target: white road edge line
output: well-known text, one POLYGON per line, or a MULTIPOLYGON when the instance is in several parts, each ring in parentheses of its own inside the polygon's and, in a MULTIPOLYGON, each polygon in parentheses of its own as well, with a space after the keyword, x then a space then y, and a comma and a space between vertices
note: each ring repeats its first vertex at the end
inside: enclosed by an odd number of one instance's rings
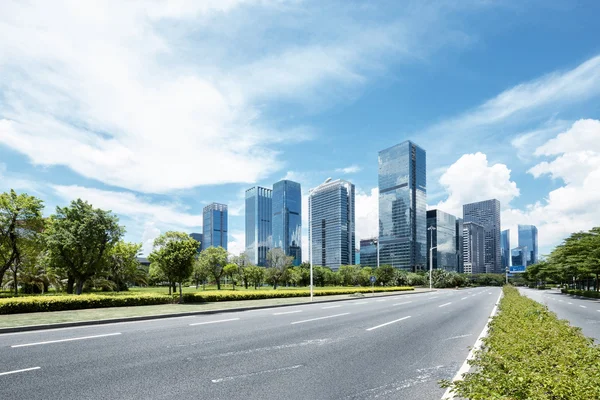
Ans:
MULTIPOLYGON (((466 359, 461 367, 455 376, 452 380, 452 382, 462 380, 463 374, 467 373, 470 368, 469 361, 474 358, 474 353, 480 349, 482 345, 482 339, 487 335, 491 319, 496 315, 499 303, 503 295, 503 292, 501 292, 483 329, 481 333, 477 339, 473 347, 470 351, 466 359)), ((442 400, 451 400, 455 398, 455 395, 451 392, 451 388, 447 388, 447 389, 442 398, 442 400)))
POLYGON ((286 314, 299 313, 304 311, 302 310, 292 310, 294 311, 280 312, 271 314, 274 315, 282 315, 286 314))
POLYGON ((83 337, 71 338, 55 340, 40 342, 30 343, 24 344, 12 345, 11 348, 15 348, 32 346, 64 342, 82 340, 111 336, 122 335, 118 332, 117 333, 103 334, 99 335, 87 336, 83 337))
POLYGON ((337 308, 341 307, 341 305, 332 305, 334 306, 330 306, 322 307, 322 309, 326 309, 337 308))
POLYGON ((452 304, 452 302, 448 302, 448 303, 443 304, 437 307, 440 307, 438 308, 444 307, 448 305, 452 304))
POLYGON ((31 367, 33 368, 29 368, 17 370, 5 372, 0 373, 0 376, 12 374, 24 372, 34 370, 40 369, 40 367, 31 367))
POLYGON ((392 324, 406 319, 411 318, 411 316, 408 316, 395 320, 379 325, 366 329, 366 331, 372 331, 372 330, 392 324))
POLYGON ((337 317, 346 315, 351 314, 348 312, 346 313, 344 313, 327 316, 314 318, 306 320, 297 321, 289 323, 292 325, 308 322, 325 319, 337 317))
POLYGON ((189 324, 189 326, 194 326, 208 324, 218 323, 232 321, 238 320, 241 318, 230 318, 232 319, 228 319, 212 321, 201 322, 189 324))

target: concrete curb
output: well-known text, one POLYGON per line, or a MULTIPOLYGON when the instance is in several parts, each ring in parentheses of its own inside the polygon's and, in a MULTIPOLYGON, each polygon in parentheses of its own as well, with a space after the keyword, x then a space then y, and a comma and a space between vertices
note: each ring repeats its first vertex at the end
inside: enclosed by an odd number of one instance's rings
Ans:
MULTIPOLYGON (((296 306, 343 301, 355 300, 362 297, 349 297, 351 298, 334 299, 310 301, 298 303, 254 306, 232 308, 211 310, 205 310, 189 312, 141 316, 125 317, 109 319, 82 321, 37 325, 30 325, 4 328, 0 328, 0 334, 23 332, 42 330, 66 328, 73 327, 110 324, 162 319, 188 316, 217 314, 227 312, 239 312, 263 309, 296 306)), ((407 295, 421 293, 428 293, 430 290, 418 291, 384 292, 388 294, 379 294, 363 297, 370 298, 389 297, 393 295, 407 295)), ((434 289, 430 291, 434 293, 438 289, 434 289)))

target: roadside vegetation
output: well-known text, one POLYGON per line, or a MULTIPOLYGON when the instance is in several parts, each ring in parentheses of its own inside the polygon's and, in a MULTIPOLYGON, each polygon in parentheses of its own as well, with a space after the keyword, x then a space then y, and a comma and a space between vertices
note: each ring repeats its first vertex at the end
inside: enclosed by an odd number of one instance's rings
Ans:
MULTIPOLYGON (((593 345, 593 340, 584 336, 579 328, 570 326, 567 321, 560 320, 544 306, 526 297, 520 295, 515 287, 505 286, 504 296, 500 302, 498 315, 494 317, 490 323, 488 336, 483 339, 483 346, 470 363, 473 372, 465 374, 464 379, 453 384, 454 394, 462 398, 478 400, 499 399, 522 399, 587 400, 600 398, 600 346, 593 345)), ((447 387, 451 382, 443 381, 442 386, 447 387)))

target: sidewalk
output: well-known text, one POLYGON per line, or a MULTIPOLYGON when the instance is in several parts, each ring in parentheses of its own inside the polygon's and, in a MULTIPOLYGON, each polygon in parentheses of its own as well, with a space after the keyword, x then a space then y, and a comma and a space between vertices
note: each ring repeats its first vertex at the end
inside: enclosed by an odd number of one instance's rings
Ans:
MULTIPOLYGON (((0 334, 5 333, 87 325, 144 320, 203 314, 210 314, 222 312, 241 311, 254 309, 289 306, 293 305, 310 304, 310 297, 294 297, 290 298, 281 298, 216 302, 197 304, 175 304, 144 306, 103 308, 49 312, 0 315, 0 334)), ((380 297, 406 295, 417 293, 429 292, 429 288, 416 288, 411 291, 378 293, 374 294, 366 293, 361 296, 349 294, 326 296, 315 296, 312 303, 323 303, 336 301, 351 300, 359 298, 380 297)))

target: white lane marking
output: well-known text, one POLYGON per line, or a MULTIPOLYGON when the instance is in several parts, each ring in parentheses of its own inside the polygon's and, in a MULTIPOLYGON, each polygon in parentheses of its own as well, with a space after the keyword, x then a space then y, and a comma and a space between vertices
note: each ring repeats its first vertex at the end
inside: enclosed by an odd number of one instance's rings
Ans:
MULTIPOLYGON (((487 334, 489 328, 489 324, 491 320, 495 315, 497 311, 500 300, 503 294, 501 291, 499 296, 489 317, 484 328, 471 349, 466 359, 457 373, 452 380, 452 382, 463 379, 463 374, 467 373, 470 368, 469 361, 474 358, 474 353, 480 349, 482 345, 482 340, 487 334)), ((455 398, 455 396, 452 392, 450 386, 443 395, 442 400, 451 400, 455 398)))
POLYGON ((406 302, 396 303, 392 305, 395 306, 402 305, 412 303, 412 301, 408 301, 406 302))
POLYGON ((362 301, 364 302, 356 302, 351 304, 357 305, 364 304, 365 304, 369 303, 366 301, 362 301))
POLYGON ((466 297, 461 298, 461 300, 464 300, 468 298, 468 296, 466 297))
POLYGON ((600 308, 599 310, 596 311, 600 312, 600 308))
POLYGON ((333 305, 335 306, 330 306, 322 307, 322 309, 326 309, 337 308, 341 307, 341 305, 333 305))
POLYGON ((473 335, 470 333, 468 334, 460 335, 444 339, 443 340, 443 341, 457 339, 467 337, 473 335))
POLYGON ((435 297, 431 297, 430 299, 434 299, 440 297, 438 296, 433 296, 435 297))
POLYGON ((200 325, 209 324, 226 322, 239 320, 241 318, 230 318, 232 319, 217 320, 213 321, 201 322, 189 324, 189 326, 193 326, 200 325))
POLYGON ((291 311, 283 312, 273 313, 273 315, 282 315, 286 314, 299 313, 304 311, 302 310, 293 310, 295 311, 291 311))
POLYGON ((346 315, 351 314, 348 312, 346 313, 344 313, 327 316, 314 318, 306 320, 296 321, 291 323, 291 325, 303 323, 308 322, 325 319, 337 317, 346 315))
POLYGON ((449 302, 444 304, 443 304, 437 307, 444 307, 453 303, 449 302))
POLYGON ((245 378, 258 375, 276 372, 280 372, 290 370, 296 369, 301 367, 304 365, 296 365, 292 366, 268 370, 261 371, 245 374, 230 376, 222 378, 214 379, 211 380, 212 383, 218 383, 226 381, 230 381, 241 378, 245 378))
POLYGON ((581 305, 579 306, 582 308, 587 308, 587 306, 581 305))
POLYGON ((12 345, 11 348, 15 348, 32 346, 39 345, 49 344, 63 342, 82 340, 111 336, 122 335, 120 334, 122 333, 119 332, 115 333, 105 334, 89 336, 73 338, 55 340, 40 342, 30 343, 24 344, 12 345))
POLYGON ((28 368, 24 369, 16 370, 5 372, 0 373, 0 376, 12 374, 24 372, 34 370, 40 369, 40 367, 31 367, 33 368, 28 368))
POLYGON ((376 302, 384 302, 388 300, 385 299, 378 299, 380 300, 376 300, 376 302))
POLYGON ((408 316, 395 320, 382 324, 366 329, 368 331, 372 331, 372 330, 392 324, 406 319, 411 318, 411 316, 408 316))
POLYGON ((568 302, 569 306, 570 305, 574 304, 572 302, 568 302))

